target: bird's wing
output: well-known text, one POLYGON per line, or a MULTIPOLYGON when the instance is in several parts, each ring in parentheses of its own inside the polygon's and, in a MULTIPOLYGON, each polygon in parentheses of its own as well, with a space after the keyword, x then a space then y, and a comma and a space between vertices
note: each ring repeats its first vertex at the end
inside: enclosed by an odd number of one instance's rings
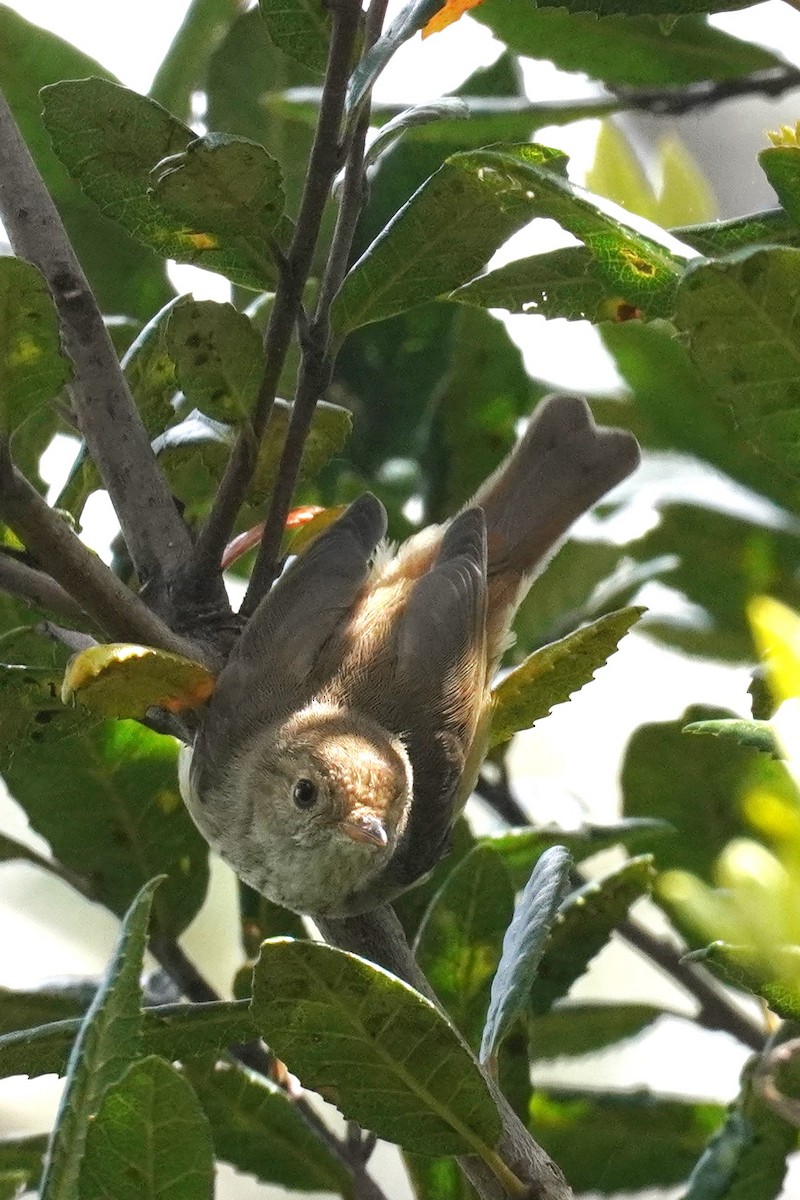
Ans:
POLYGON ((467 755, 487 699, 486 620, 487 610, 486 531, 483 510, 470 508, 458 516, 446 530, 438 556, 430 569, 415 585, 397 629, 395 687, 407 713, 407 725, 403 732, 412 765, 414 797, 407 831, 398 850, 396 870, 414 879, 429 870, 443 853, 454 818, 454 802, 467 755))
POLYGON ((386 529, 386 512, 378 499, 367 493, 354 502, 338 520, 298 556, 256 608, 230 658, 220 674, 203 727, 200 743, 207 758, 219 767, 250 735, 270 722, 302 707, 337 666, 336 640, 353 607, 369 573, 371 558, 386 529))

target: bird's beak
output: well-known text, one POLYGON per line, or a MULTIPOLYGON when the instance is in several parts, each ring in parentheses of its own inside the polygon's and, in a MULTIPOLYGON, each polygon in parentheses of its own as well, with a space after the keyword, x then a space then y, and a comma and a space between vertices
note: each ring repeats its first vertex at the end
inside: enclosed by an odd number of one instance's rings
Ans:
POLYGON ((354 814, 338 823, 339 830, 354 841, 369 844, 382 849, 388 845, 388 835, 384 823, 377 817, 370 813, 361 812, 354 814))

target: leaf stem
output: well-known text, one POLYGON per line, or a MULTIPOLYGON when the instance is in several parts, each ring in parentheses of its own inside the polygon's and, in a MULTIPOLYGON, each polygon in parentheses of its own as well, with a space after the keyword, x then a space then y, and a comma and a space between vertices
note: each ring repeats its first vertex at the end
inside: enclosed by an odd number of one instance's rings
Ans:
POLYGON ((157 463, 98 307, 54 204, 17 127, 8 104, 0 92, 0 214, 15 252, 38 267, 47 281, 59 313, 65 347, 76 368, 76 385, 73 390, 76 419, 113 502, 142 585, 158 585, 187 558, 191 549, 190 536, 157 463))
POLYGON ((316 130, 293 240, 279 275, 278 285, 264 339, 266 367, 250 422, 242 427, 230 456, 213 508, 197 539, 192 561, 192 573, 198 579, 220 570, 221 557, 250 484, 288 350, 298 317, 304 288, 308 279, 332 180, 341 164, 339 135, 348 79, 361 13, 357 0, 331 0, 332 35, 316 130))
POLYGON ((68 525, 46 502, 13 465, 6 440, 0 438, 0 516, 39 562, 46 565, 49 573, 81 609, 85 611, 114 640, 137 641, 153 647, 197 658, 202 654, 198 648, 177 635, 154 613, 86 547, 68 525))

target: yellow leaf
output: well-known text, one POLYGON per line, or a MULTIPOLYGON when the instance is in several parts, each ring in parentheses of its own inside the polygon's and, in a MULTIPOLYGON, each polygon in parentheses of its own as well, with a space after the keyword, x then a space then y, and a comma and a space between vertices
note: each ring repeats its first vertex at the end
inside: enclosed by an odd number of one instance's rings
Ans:
POLYGON ((178 655, 143 646, 128 644, 107 644, 92 647, 73 656, 67 665, 62 687, 62 700, 66 705, 79 700, 82 705, 104 717, 142 719, 152 706, 175 712, 200 707, 212 694, 215 678, 203 665, 178 655))
POLYGON ((661 186, 658 193, 655 221, 666 228, 688 224, 709 222, 718 215, 718 203, 711 187, 699 165, 680 140, 673 136, 663 140, 659 148, 659 163, 661 171, 661 186))
POLYGON ((783 604, 766 596, 754 598, 747 606, 747 614, 757 649, 764 662, 770 688, 777 702, 781 703, 800 696, 800 616, 783 604))
POLYGON ((654 191, 643 168, 625 136, 614 122, 602 121, 596 144, 594 160, 586 175, 585 183, 589 190, 622 206, 628 211, 649 219, 655 219, 656 200, 654 191))
POLYGON ((430 35, 441 31, 459 19, 464 13, 480 4, 483 0, 446 0, 442 9, 432 17, 422 30, 422 37, 425 38, 430 35))

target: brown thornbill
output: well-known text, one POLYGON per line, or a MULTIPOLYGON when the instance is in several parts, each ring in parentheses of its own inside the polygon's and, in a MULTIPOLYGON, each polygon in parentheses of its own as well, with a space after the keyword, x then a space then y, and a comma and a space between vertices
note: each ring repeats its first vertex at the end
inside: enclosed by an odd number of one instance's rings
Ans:
POLYGON ((193 749, 184 751, 181 767, 182 791, 191 815, 207 840, 247 883, 276 902, 301 913, 339 917, 359 913, 390 899, 428 873, 445 852, 453 823, 473 787, 486 748, 492 675, 507 644, 510 624, 535 575, 576 518, 634 470, 640 459, 636 440, 626 431, 597 427, 584 400, 557 395, 541 402, 520 443, 464 510, 446 524, 426 528, 394 550, 383 542, 387 517, 378 499, 366 493, 296 559, 254 612, 218 682, 193 749))

